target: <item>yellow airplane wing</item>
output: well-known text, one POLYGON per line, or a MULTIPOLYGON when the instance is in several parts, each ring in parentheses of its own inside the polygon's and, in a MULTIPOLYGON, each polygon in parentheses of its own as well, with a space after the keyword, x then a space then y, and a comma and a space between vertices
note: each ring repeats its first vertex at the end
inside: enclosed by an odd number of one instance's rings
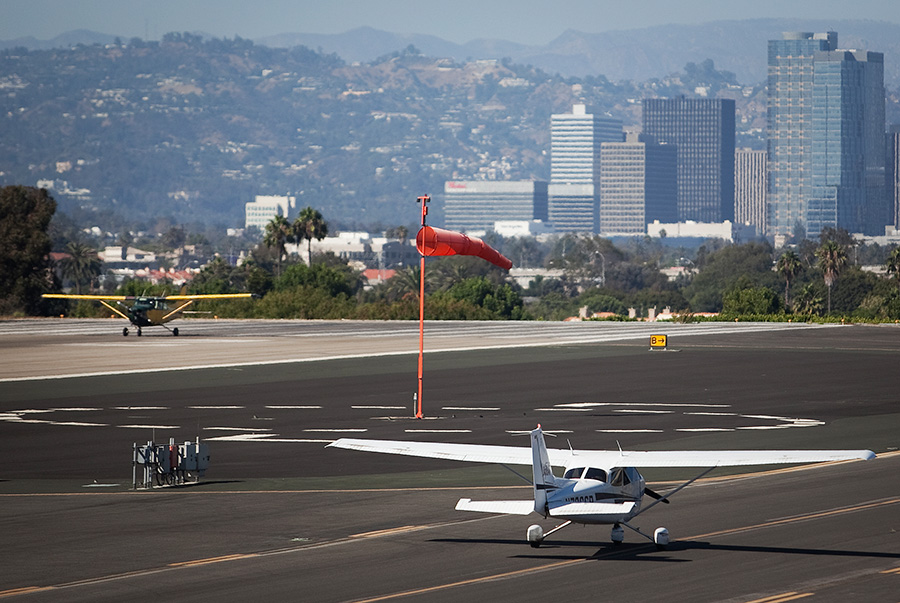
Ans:
POLYGON ((226 299, 251 298, 255 295, 251 293, 234 293, 232 294, 207 294, 185 295, 174 295, 164 296, 164 299, 177 301, 190 300, 194 301, 201 300, 226 299))
POLYGON ((74 299, 95 300, 100 301, 104 300, 109 301, 123 301, 131 299, 134 299, 134 296, 123 296, 101 295, 64 294, 43 294, 41 297, 51 299, 74 299))
POLYGON ((108 302, 113 301, 119 302, 131 299, 134 300, 134 296, 117 296, 95 295, 69 294, 43 294, 41 297, 51 299, 75 299, 99 301, 102 305, 122 318, 130 321, 130 317, 108 302))

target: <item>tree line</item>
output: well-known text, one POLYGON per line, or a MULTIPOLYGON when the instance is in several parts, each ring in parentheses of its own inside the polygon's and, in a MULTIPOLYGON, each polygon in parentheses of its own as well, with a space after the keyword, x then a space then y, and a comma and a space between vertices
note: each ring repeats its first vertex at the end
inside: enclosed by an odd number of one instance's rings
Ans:
MULTIPOLYGON (((474 257, 429 258, 426 267, 426 316, 432 319, 517 319, 559 320, 579 314, 579 308, 612 314, 612 319, 625 320, 631 307, 641 317, 651 308, 668 308, 690 321, 702 313, 719 313, 719 319, 900 321, 900 249, 858 244, 845 230, 825 229, 817 241, 804 240, 794 246, 776 251, 767 241, 733 245, 711 240, 694 249, 667 246, 659 239, 638 237, 617 242, 597 236, 561 235, 542 243, 532 238, 504 239, 491 232, 485 239, 519 265, 555 269, 559 277, 535 277, 524 289, 508 279, 506 273, 474 257), (659 270, 665 266, 680 266, 681 274, 673 281, 659 270), (863 263, 882 267, 878 273, 861 269, 863 263)), ((188 285, 189 293, 253 292, 259 299, 202 304, 197 310, 221 317, 294 318, 415 319, 418 315, 419 266, 404 267, 384 283, 369 287, 359 270, 332 254, 314 254, 310 242, 323 239, 330 229, 320 211, 307 206, 292 223, 280 216, 271 221, 245 261, 236 267, 219 256, 207 264, 188 285), (305 258, 285 252, 287 243, 307 244, 305 258)), ((65 282, 71 291, 131 295, 172 293, 177 288, 134 279, 103 290, 99 281, 102 266, 93 247, 80 240, 66 241, 61 259, 54 263, 49 256, 56 203, 45 190, 15 186, 0 188, 0 314, 104 316, 105 312, 94 304, 55 302, 41 299, 41 293, 59 291, 65 282)), ((392 236, 407 238, 406 227, 391 228, 392 236)), ((181 231, 177 239, 182 242, 191 235, 181 231)))

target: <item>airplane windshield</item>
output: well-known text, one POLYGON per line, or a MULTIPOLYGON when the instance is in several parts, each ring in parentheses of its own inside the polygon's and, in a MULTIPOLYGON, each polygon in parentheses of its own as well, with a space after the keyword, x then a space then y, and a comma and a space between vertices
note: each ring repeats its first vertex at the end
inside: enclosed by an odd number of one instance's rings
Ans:
POLYGON ((564 478, 573 479, 579 479, 584 471, 583 467, 578 468, 572 468, 567 470, 564 475, 564 478))
POLYGON ((609 480, 609 484, 616 486, 623 486, 629 484, 631 481, 624 468, 615 468, 610 471, 609 480))
POLYGON ((588 468, 586 473, 584 477, 587 479, 592 479, 605 482, 607 478, 607 474, 604 470, 596 468, 588 468))

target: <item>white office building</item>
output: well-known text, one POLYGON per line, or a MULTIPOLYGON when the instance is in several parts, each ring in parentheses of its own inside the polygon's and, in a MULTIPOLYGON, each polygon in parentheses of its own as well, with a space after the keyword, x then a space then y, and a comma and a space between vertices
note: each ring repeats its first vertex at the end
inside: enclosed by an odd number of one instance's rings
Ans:
POLYGON ((588 112, 584 104, 575 104, 571 113, 551 115, 551 178, 549 190, 549 218, 558 232, 599 232, 599 194, 601 142, 620 142, 624 140, 621 120, 588 112))
POLYGON ((254 201, 245 204, 245 228, 256 227, 263 231, 267 224, 278 215, 282 215, 289 220, 293 218, 296 208, 296 198, 292 196, 271 196, 257 195, 254 201))

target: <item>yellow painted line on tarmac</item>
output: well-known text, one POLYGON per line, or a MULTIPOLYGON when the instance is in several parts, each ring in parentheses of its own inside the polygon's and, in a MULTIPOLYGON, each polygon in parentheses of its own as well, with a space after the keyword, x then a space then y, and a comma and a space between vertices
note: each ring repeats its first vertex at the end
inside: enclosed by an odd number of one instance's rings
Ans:
MULTIPOLYGON (((522 576, 569 567, 617 555, 619 551, 611 551, 608 553, 585 558, 573 559, 492 575, 378 596, 377 597, 355 600, 354 603, 370 603, 436 592, 458 587, 522 576)), ((893 504, 900 503, 900 497, 893 499, 800 516, 787 519, 746 526, 699 535, 685 537, 684 540, 693 540, 742 532, 754 529, 825 517, 893 504)), ((814 595, 812 593, 800 593, 792 592, 747 603, 782 603, 814 595)), ((900 567, 895 569, 900 573, 900 567)))
POLYGON ((529 568, 460 581, 446 584, 405 591, 376 597, 357 600, 353 603, 371 603, 398 598, 430 593, 452 588, 485 582, 499 580, 518 576, 531 574, 540 571, 552 570, 585 562, 595 558, 589 559, 575 559, 543 565, 536 568, 529 568))
POLYGON ((24 587, 10 590, 0 591, 0 598, 2 598, 44 591, 55 589, 51 586, 40 587, 38 586, 32 586, 30 587, 24 587))
POLYGON ((789 518, 770 521, 738 528, 734 528, 712 532, 691 537, 690 539, 708 538, 727 534, 731 534, 779 525, 783 525, 796 522, 838 515, 894 504, 900 503, 900 497, 890 499, 821 512, 801 515, 789 518))
POLYGON ((190 567, 236 560, 254 557, 259 555, 254 553, 252 554, 235 554, 203 559, 180 562, 172 563, 168 564, 167 567, 190 567))
POLYGON ((398 534, 426 529, 435 526, 423 525, 414 525, 410 526, 404 526, 356 534, 350 535, 349 538, 372 538, 398 534))
POLYGON ((900 566, 894 568, 880 572, 880 573, 885 574, 893 574, 900 575, 900 566))
POLYGON ((806 593, 789 592, 754 600, 746 603, 783 603, 807 597, 812 595, 815 593, 806 593))

